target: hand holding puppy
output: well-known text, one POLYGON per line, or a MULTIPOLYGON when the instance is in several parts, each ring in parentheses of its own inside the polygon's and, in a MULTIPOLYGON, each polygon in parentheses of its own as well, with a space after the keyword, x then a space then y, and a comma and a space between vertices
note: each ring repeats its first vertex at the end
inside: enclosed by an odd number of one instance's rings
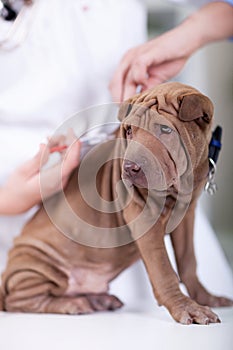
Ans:
POLYGON ((66 136, 60 135, 49 139, 48 144, 41 144, 38 153, 31 159, 27 161, 16 169, 10 176, 5 184, 0 190, 0 213, 3 215, 12 215, 21 213, 26 211, 35 205, 40 203, 42 199, 41 194, 41 181, 43 181, 43 199, 46 199, 63 188, 64 188, 72 171, 79 164, 80 150, 80 143, 76 141, 73 132, 69 131, 66 136), (61 160, 56 164, 41 171, 41 169, 48 161, 50 153, 56 151, 61 154, 61 160), (70 145, 66 147, 62 147, 65 145, 70 145))

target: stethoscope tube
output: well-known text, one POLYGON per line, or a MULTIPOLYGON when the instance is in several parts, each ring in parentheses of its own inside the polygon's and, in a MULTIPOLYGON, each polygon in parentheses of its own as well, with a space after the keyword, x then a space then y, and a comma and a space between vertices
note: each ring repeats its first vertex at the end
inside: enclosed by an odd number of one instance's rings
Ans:
POLYGON ((17 12, 4 0, 0 0, 0 17, 7 21, 13 21, 15 20, 17 16, 17 12))
MULTIPOLYGON (((0 38, 0 50, 11 50, 19 46, 24 40, 32 24, 34 16, 37 6, 39 2, 34 2, 30 5, 26 5, 22 0, 17 8, 12 9, 16 14, 15 19, 8 20, 9 28, 5 34, 3 38, 0 38)), ((0 20, 7 20, 3 15, 3 13, 5 10, 5 5, 10 2, 5 0, 0 0, 0 20)))

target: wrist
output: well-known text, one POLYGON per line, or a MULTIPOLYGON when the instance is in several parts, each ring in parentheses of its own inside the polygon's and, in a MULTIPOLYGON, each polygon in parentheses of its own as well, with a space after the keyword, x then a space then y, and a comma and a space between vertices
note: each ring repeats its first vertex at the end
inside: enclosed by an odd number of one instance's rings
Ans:
POLYGON ((0 188, 0 215, 9 215, 14 214, 14 201, 11 200, 11 193, 9 193, 5 187, 1 187, 3 188, 0 188))
POLYGON ((176 28, 174 29, 178 31, 174 35, 180 38, 180 45, 181 47, 179 48, 183 57, 188 57, 190 56, 203 46, 205 45, 205 40, 204 36, 205 30, 204 26, 202 22, 202 18, 201 18, 195 13, 187 18, 176 28))
POLYGON ((35 205, 34 201, 32 201, 32 198, 26 198, 29 196, 25 193, 24 197, 19 194, 15 193, 14 193, 10 190, 12 189, 5 186, 1 188, 0 189, 0 215, 16 215, 25 212, 35 205))
POLYGON ((233 36, 233 6, 230 5, 224 2, 218 2, 210 3, 204 6, 198 11, 193 14, 189 17, 183 22, 183 30, 189 33, 189 40, 194 42, 190 45, 191 53, 192 53, 198 49, 210 43, 226 39, 233 36))

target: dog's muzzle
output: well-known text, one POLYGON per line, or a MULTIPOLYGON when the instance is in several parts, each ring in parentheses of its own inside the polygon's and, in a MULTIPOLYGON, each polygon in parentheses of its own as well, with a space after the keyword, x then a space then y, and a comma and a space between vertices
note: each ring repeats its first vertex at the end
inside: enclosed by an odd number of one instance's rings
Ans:
POLYGON ((139 165, 131 161, 125 161, 124 164, 124 169, 125 173, 132 177, 137 176, 139 175, 140 177, 141 167, 139 165))
POLYGON ((147 180, 145 175, 140 165, 134 162, 129 160, 125 160, 123 164, 123 170, 124 170, 123 174, 123 178, 127 180, 132 184, 141 187, 147 187, 147 180))

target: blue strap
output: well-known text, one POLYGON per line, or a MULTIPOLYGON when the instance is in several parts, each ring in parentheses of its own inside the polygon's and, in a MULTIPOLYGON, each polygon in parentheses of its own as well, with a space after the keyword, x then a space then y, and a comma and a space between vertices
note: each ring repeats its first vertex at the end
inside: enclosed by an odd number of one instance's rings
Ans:
POLYGON ((221 149, 222 145, 220 141, 221 140, 213 139, 212 139, 210 143, 210 146, 213 146, 218 148, 221 149))

